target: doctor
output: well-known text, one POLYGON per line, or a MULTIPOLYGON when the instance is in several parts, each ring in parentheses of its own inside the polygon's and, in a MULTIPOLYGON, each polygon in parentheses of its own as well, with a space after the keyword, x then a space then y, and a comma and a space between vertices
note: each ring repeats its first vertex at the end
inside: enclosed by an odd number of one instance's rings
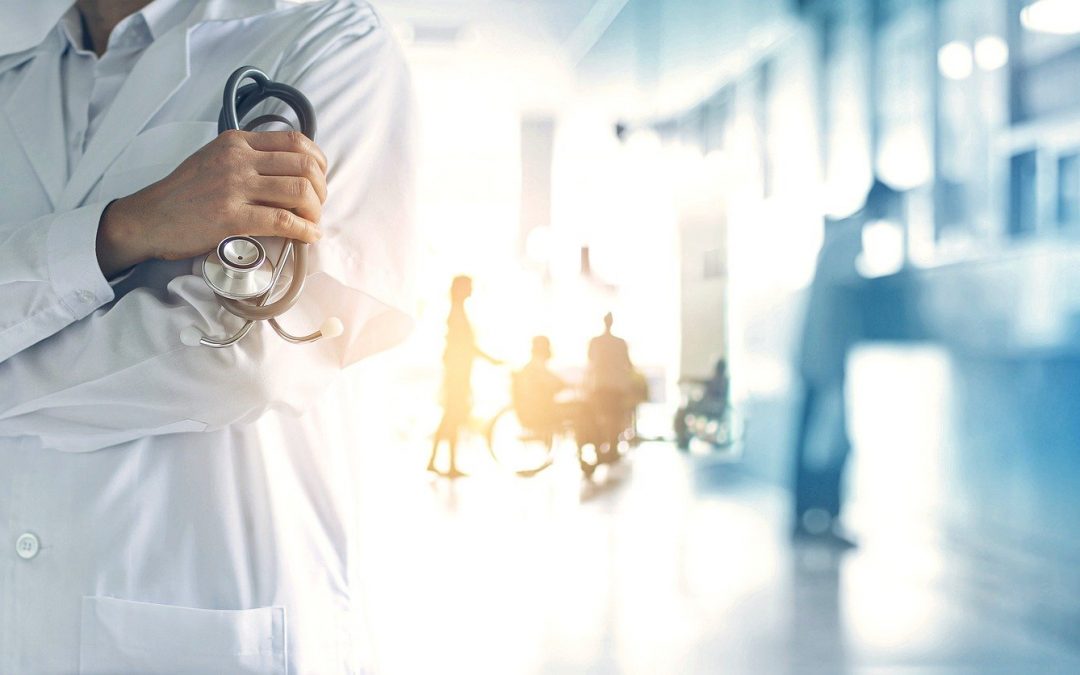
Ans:
POLYGON ((410 81, 398 48, 377 14, 364 1, 326 0, 297 4, 280 0, 0 0, 0 673, 350 673, 363 669, 356 589, 348 430, 327 392, 340 369, 401 340, 409 328, 412 177, 410 81), (238 232, 296 237, 312 243, 309 284, 299 304, 281 319, 286 329, 304 333, 330 315, 344 319, 344 336, 307 345, 289 345, 262 324, 235 348, 184 347, 178 336, 190 324, 216 335, 238 328, 192 270, 221 237, 238 232), (319 146, 287 132, 215 134, 222 86, 235 67, 252 64, 307 94, 319 115, 319 146))

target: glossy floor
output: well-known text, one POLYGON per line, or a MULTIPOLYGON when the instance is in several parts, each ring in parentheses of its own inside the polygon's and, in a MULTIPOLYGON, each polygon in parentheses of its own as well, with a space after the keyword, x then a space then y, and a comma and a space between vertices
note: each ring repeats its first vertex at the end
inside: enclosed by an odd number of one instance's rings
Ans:
POLYGON ((787 534, 787 494, 748 476, 740 467, 705 456, 687 457, 663 442, 641 445, 623 464, 585 483, 570 458, 531 480, 501 475, 476 447, 464 453, 471 477, 451 484, 422 474, 425 448, 412 443, 367 456, 363 474, 364 572, 366 600, 376 662, 385 674, 680 673, 1080 673, 1080 647, 1049 635, 1013 612, 970 600, 979 577, 970 560, 954 559, 946 545, 919 531, 860 529, 860 546, 846 553, 815 545, 792 545, 787 534))

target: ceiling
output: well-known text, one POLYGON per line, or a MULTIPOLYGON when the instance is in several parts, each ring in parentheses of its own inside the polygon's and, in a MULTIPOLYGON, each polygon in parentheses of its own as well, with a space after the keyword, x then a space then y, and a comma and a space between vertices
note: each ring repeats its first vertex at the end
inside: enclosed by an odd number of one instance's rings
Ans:
POLYGON ((485 39, 501 44, 514 41, 523 49, 544 52, 560 52, 573 62, 579 60, 598 39, 628 0, 381 0, 378 6, 409 42, 419 47, 448 48, 469 40, 485 39))
POLYGON ((486 80, 490 91, 513 91, 527 108, 557 108, 571 98, 623 115, 638 116, 654 114, 663 106, 678 110, 698 101, 793 30, 793 0, 374 0, 402 40, 415 72, 426 72, 439 81, 457 79, 486 80))

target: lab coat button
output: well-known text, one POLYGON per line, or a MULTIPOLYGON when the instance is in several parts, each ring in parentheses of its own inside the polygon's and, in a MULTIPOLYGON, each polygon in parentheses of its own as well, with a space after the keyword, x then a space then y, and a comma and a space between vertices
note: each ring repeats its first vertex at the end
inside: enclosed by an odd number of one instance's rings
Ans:
POLYGON ((88 304, 92 302, 96 298, 92 292, 85 290, 81 290, 76 294, 78 299, 82 302, 88 304))
POLYGON ((24 533, 16 540, 16 552, 22 558, 28 560, 34 558, 40 550, 40 543, 37 537, 31 533, 24 533))

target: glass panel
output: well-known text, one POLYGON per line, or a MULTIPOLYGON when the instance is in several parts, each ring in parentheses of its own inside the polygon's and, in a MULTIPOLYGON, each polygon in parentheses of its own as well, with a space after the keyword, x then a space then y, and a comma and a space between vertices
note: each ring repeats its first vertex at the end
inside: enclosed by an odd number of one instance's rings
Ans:
POLYGON ((1058 160, 1058 184, 1057 217, 1059 224, 1065 227, 1075 227, 1080 226, 1080 153, 1073 152, 1062 156, 1058 160))
POLYGON ((1010 212, 1009 229, 1010 234, 1015 235, 1034 231, 1036 227, 1037 201, 1037 185, 1036 180, 1037 154, 1034 150, 1014 155, 1011 160, 1010 212))

